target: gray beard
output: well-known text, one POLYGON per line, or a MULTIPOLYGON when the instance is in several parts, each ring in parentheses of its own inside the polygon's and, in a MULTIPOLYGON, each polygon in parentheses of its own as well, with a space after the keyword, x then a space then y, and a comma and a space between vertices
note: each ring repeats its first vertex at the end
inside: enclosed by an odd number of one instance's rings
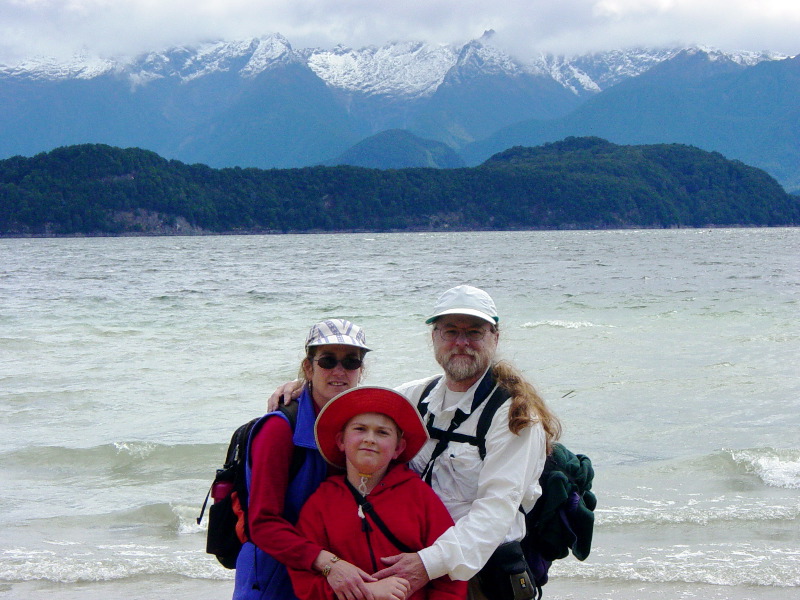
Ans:
POLYGON ((443 356, 439 362, 449 379, 456 381, 463 381, 474 378, 482 373, 485 369, 480 360, 478 355, 476 354, 471 356, 474 360, 465 360, 460 356, 452 356, 445 361, 443 356))

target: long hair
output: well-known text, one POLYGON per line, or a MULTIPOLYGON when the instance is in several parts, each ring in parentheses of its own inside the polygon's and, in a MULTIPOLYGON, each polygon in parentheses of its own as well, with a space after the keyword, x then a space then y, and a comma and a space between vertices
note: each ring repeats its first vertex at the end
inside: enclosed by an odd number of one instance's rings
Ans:
POLYGON ((506 361, 499 361, 492 366, 492 374, 495 382, 511 396, 512 404, 509 410, 509 430, 516 435, 524 428, 537 422, 541 423, 546 435, 547 454, 552 452, 552 444, 561 437, 562 429, 560 421, 548 407, 531 383, 526 380, 518 369, 506 361))

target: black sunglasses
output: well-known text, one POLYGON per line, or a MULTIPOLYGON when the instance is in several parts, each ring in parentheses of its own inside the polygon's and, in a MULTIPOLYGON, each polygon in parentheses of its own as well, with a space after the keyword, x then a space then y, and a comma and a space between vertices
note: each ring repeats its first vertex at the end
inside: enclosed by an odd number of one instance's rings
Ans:
POLYGON ((352 371, 361 368, 363 363, 362 359, 351 356, 347 356, 340 360, 331 355, 325 355, 315 360, 321 368, 328 370, 335 368, 340 363, 345 370, 352 371))

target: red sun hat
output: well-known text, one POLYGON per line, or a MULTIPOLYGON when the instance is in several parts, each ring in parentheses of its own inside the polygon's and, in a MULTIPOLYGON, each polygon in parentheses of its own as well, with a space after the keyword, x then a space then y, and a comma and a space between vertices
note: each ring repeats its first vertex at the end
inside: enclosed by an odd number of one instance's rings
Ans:
POLYGON ((364 386, 350 389, 336 396, 321 409, 315 424, 315 436, 318 448, 324 459, 331 464, 338 467, 345 467, 345 454, 337 446, 336 435, 343 430, 348 421, 355 416, 364 413, 375 413, 382 414, 392 419, 400 429, 406 442, 406 447, 396 460, 400 462, 408 462, 417 454, 428 439, 426 428, 416 408, 402 395, 389 388, 364 386))

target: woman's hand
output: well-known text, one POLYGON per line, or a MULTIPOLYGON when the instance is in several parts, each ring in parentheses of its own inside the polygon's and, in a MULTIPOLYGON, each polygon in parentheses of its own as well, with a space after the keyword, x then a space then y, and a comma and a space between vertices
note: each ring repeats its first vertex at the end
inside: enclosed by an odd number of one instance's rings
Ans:
MULTIPOLYGON (((377 597, 369 586, 378 580, 347 561, 340 560, 333 563, 327 577, 327 581, 339 600, 388 600, 392 596, 377 597)), ((401 600, 405 598, 404 595, 397 597, 401 600)))
POLYGON ((298 380, 293 380, 278 387, 269 398, 267 404, 267 412, 274 412, 282 401, 285 404, 289 404, 292 400, 296 400, 300 395, 302 390, 302 383, 298 380))
POLYGON ((366 585, 373 593, 375 600, 405 600, 410 593, 410 584, 404 579, 392 576, 366 585))

